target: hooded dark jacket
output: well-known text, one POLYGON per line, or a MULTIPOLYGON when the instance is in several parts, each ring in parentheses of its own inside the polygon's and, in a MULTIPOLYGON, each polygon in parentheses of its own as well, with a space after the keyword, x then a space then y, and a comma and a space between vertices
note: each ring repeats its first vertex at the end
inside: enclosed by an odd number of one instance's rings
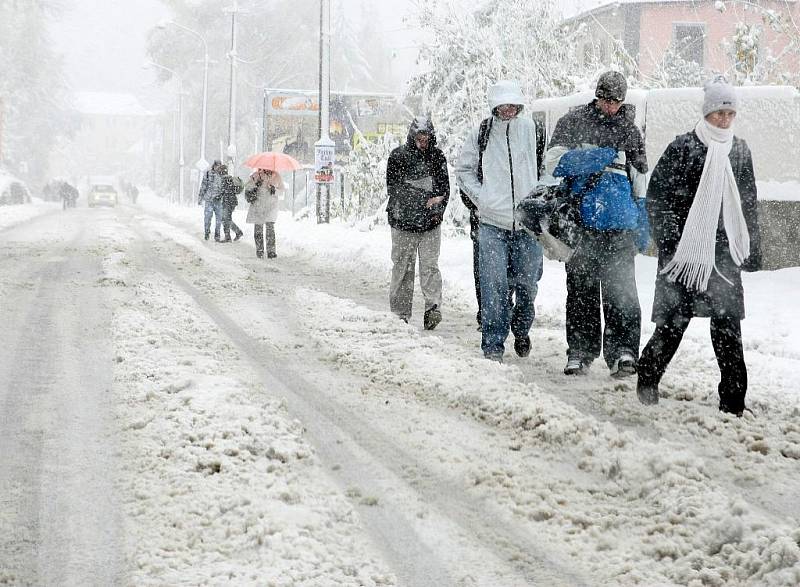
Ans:
POLYGON ((740 270, 753 271, 760 269, 761 261, 760 234, 757 213, 757 194, 751 154, 746 142, 735 136, 729 156, 741 200, 741 206, 750 237, 750 255, 739 268, 732 259, 721 213, 716 236, 715 263, 716 271, 712 272, 706 291, 702 292, 690 289, 680 282, 671 282, 659 272, 674 256, 699 184, 708 149, 692 131, 676 138, 667 148, 657 163, 650 180, 646 199, 652 235, 658 248, 658 270, 652 316, 654 323, 668 320, 678 313, 686 317, 728 316, 741 319, 745 317, 744 296, 740 270), (723 275, 733 286, 724 280, 717 272, 723 275))
POLYGON ((441 224, 446 206, 449 200, 450 186, 446 159, 442 151, 436 147, 436 136, 432 122, 424 118, 416 118, 410 126, 406 143, 391 152, 387 165, 387 187, 388 195, 387 212, 389 225, 396 229, 412 232, 425 232, 435 228, 441 224), (431 134, 427 150, 422 151, 416 147, 415 137, 418 132, 426 132, 431 134), (444 200, 438 205, 426 209, 427 199, 443 195, 444 200))

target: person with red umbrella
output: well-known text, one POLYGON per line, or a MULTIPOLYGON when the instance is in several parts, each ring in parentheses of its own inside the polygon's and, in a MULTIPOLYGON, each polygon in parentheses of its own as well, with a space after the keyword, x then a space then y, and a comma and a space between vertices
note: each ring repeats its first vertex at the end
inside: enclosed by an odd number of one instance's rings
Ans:
POLYGON ((257 258, 264 258, 266 240, 267 259, 277 257, 276 248, 275 223, 277 219, 279 197, 278 192, 283 191, 284 185, 279 173, 271 169, 257 168, 245 185, 245 198, 250 206, 247 213, 246 222, 254 225, 254 238, 257 258))

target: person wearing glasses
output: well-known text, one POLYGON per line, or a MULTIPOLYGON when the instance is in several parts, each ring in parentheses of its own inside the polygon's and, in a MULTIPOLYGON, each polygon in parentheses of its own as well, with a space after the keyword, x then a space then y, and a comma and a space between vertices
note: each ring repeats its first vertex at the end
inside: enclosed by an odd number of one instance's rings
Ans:
POLYGON ((641 331, 641 312, 637 291, 634 260, 636 254, 641 205, 636 198, 645 196, 647 165, 643 136, 633 122, 633 108, 624 103, 628 84, 621 72, 609 71, 602 74, 597 82, 594 100, 567 113, 556 124, 545 159, 545 177, 552 175, 555 183, 559 178, 581 216, 580 242, 566 266, 566 315, 567 363, 563 373, 570 375, 584 374, 593 360, 602 355, 613 377, 626 377, 636 373, 641 331))

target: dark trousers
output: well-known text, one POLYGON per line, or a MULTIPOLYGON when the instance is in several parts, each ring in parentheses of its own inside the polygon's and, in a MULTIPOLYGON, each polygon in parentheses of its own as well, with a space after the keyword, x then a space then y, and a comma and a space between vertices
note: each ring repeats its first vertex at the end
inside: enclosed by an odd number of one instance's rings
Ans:
POLYGON ((276 240, 274 226, 275 222, 268 222, 264 224, 254 224, 254 237, 257 257, 264 257, 265 241, 266 239, 266 251, 268 257, 276 257, 276 240))
POLYGON ((470 211, 470 237, 472 241, 473 255, 473 273, 478 311, 476 317, 478 324, 481 325, 481 297, 480 282, 479 259, 479 246, 478 235, 480 222, 476 211, 470 211))
POLYGON ((232 214, 234 209, 223 205, 222 214, 222 227, 225 240, 230 240, 230 230, 232 229, 237 236, 243 234, 240 228, 232 221, 232 214))
MULTIPOLYGON (((710 331, 712 343, 721 375, 718 391, 720 399, 720 408, 725 407, 727 411, 739 412, 743 409, 748 382, 746 367, 744 360, 741 333, 741 323, 737 317, 711 317, 710 331)), ((690 321, 688 317, 677 315, 669 321, 657 324, 653 335, 643 350, 638 366, 638 386, 643 387, 657 387, 669 363, 676 352, 690 321)))
POLYGON ((641 332, 641 312, 636 285, 634 260, 636 252, 633 234, 628 231, 614 231, 602 232, 590 231, 583 236, 580 246, 566 266, 567 299, 566 304, 566 331, 569 355, 591 360, 600 356, 601 348, 607 366, 611 367, 623 352, 638 357, 641 332), (604 325, 601 324, 601 308, 604 325))

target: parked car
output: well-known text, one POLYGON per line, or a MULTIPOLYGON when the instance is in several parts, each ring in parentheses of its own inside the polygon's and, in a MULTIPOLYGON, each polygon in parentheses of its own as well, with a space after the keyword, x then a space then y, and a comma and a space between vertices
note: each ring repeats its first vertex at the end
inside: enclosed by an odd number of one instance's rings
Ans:
POLYGON ((6 172, 0 171, 0 205, 19 204, 30 203, 31 198, 30 192, 26 184, 21 180, 6 172))
POLYGON ((89 207, 94 207, 100 205, 115 207, 118 203, 118 194, 113 185, 107 184, 92 184, 89 189, 87 196, 87 202, 89 207))

